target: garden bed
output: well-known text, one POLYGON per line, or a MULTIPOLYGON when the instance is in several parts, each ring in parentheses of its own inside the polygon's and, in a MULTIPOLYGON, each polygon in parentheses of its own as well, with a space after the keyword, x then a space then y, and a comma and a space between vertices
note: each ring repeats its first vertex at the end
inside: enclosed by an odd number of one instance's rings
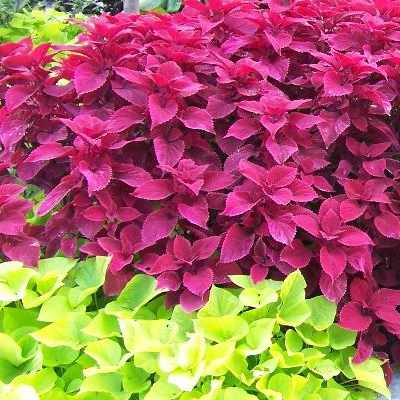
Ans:
MULTIPOLYGON (((26 390, 35 399, 125 400, 254 399, 375 399, 380 393, 388 397, 393 368, 400 360, 400 271, 395 259, 400 249, 399 73, 400 3, 389 1, 238 0, 199 2, 190 0, 174 15, 163 12, 103 14, 93 17, 62 14, 54 11, 21 11, 0 30, 0 122, 0 257, 6 262, 0 266, 0 300, 4 348, 13 349, 0 363, 0 390, 22 399, 26 390), (55 356, 64 349, 66 359, 55 356)), ((180 4, 169 2, 159 5, 177 12, 180 4)))

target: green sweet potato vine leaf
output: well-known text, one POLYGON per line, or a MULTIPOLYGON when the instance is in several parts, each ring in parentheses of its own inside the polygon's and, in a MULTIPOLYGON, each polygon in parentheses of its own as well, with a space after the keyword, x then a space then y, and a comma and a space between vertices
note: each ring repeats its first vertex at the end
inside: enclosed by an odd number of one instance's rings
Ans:
MULTIPOLYGON (((31 36, 35 44, 43 43, 47 42, 52 43, 67 43, 72 41, 83 29, 76 23, 72 23, 72 19, 68 14, 57 11, 51 8, 42 9, 25 10, 15 13, 8 23, 0 27, 0 42, 15 42, 25 37, 31 36)), ((84 19, 83 15, 77 15, 74 19, 84 19)))

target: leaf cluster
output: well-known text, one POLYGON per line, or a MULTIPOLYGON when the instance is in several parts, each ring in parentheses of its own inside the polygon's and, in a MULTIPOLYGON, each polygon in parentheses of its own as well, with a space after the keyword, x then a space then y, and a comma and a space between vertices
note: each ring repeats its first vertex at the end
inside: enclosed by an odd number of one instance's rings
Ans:
POLYGON ((126 400, 131 399, 156 400, 221 400, 225 399, 250 400, 263 399, 286 400, 375 399, 378 392, 390 398, 379 359, 371 358, 361 364, 353 364, 355 333, 341 329, 334 321, 337 306, 321 296, 310 299, 305 298, 305 281, 299 271, 292 273, 282 282, 266 280, 254 285, 248 276, 235 275, 232 279, 240 289, 212 288, 208 303, 198 313, 186 314, 180 306, 167 310, 155 279, 145 275, 136 275, 117 298, 99 304, 97 291, 104 282, 109 259, 105 257, 90 258, 80 262, 60 257, 40 261, 38 269, 25 268, 19 262, 7 262, 0 265, 0 400, 27 400, 126 400))
MULTIPOLYGON (((67 43, 72 41, 83 30, 77 23, 72 23, 72 19, 69 15, 51 8, 43 9, 25 10, 15 13, 7 24, 0 26, 0 42, 14 42, 26 37, 30 36, 36 44, 47 42, 54 43, 67 43)), ((76 18, 82 18, 79 14, 76 18)))

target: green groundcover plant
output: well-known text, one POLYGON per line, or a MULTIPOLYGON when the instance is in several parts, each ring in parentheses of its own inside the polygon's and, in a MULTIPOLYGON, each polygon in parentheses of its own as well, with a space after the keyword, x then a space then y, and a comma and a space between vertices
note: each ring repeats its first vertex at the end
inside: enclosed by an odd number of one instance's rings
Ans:
POLYGON ((25 268, 20 262, 6 262, 0 265, 0 400, 130 400, 134 399, 153 400, 255 400, 260 399, 283 400, 374 400, 378 393, 391 397, 385 382, 381 359, 371 358, 360 364, 353 364, 355 333, 341 329, 334 321, 337 306, 321 296, 305 299, 305 281, 299 271, 293 272, 282 282, 266 280, 254 285, 248 276, 231 276, 238 289, 212 288, 208 303, 196 313, 186 314, 179 305, 172 309, 165 309, 163 297, 154 277, 136 274, 117 298, 106 301, 98 292, 104 281, 109 259, 105 257, 89 258, 83 262, 56 256, 56 258, 41 260, 37 269, 25 268))
MULTIPOLYGON (((46 42, 55 43, 67 43, 72 41, 83 29, 77 24, 72 23, 72 19, 69 15, 51 8, 43 9, 26 10, 16 13, 8 23, 0 27, 0 42, 14 42, 26 37, 31 36, 35 44, 46 42)), ((74 19, 82 19, 84 16, 77 15, 74 19)))

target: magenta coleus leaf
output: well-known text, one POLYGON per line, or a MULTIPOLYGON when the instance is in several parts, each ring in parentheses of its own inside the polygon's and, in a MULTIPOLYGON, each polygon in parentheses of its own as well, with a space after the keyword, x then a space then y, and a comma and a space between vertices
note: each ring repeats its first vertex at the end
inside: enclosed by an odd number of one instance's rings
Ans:
POLYGON ((153 212, 147 216, 143 224, 142 233, 142 241, 147 244, 152 244, 159 240, 164 238, 169 235, 174 228, 177 222, 177 215, 169 210, 164 208, 153 212))
POLYGON ((103 69, 100 65, 96 65, 89 62, 84 62, 78 66, 75 70, 74 77, 74 83, 76 91, 80 95, 92 92, 102 87, 105 83, 107 79, 108 75, 108 71, 103 69))
POLYGON ((181 134, 178 130, 174 136, 170 137, 159 136, 154 139, 154 147, 157 160, 160 165, 167 165, 172 167, 176 165, 182 157, 185 149, 185 145, 184 141, 180 138, 181 134))
POLYGON ((302 242, 298 240, 294 240, 290 246, 286 246, 282 251, 280 255, 280 259, 286 262, 290 265, 295 268, 303 268, 307 266, 311 260, 312 252, 304 246, 302 242))
POLYGON ((189 272, 185 272, 183 276, 183 285, 192 293, 198 296, 202 296, 208 291, 211 286, 213 282, 213 275, 214 277, 213 271, 209 268, 205 268, 193 273, 189 272))
POLYGON ((203 130, 209 132, 213 132, 214 128, 213 127, 213 123, 212 119, 210 115, 206 110, 195 107, 189 107, 181 114, 180 118, 182 122, 187 128, 203 130))
POLYGON ((16 85, 7 90, 5 97, 5 101, 7 109, 11 112, 13 111, 22 105, 36 92, 36 88, 33 88, 29 86, 21 85, 16 85))
POLYGON ((170 196, 173 192, 172 182, 167 179, 153 179, 155 180, 150 180, 146 182, 142 185, 137 188, 133 194, 135 197, 150 200, 161 200, 166 198, 170 196))
POLYGON ((223 263, 227 263, 238 260, 244 257, 249 254, 252 246, 254 242, 255 235, 247 232, 239 225, 235 224, 228 230, 225 238, 222 245, 221 252, 220 261, 223 263))
POLYGON ((176 116, 178 109, 178 105, 176 101, 172 98, 163 97, 158 94, 152 94, 149 98, 149 111, 151 116, 152 124, 153 129, 158 126, 169 121, 176 116))

